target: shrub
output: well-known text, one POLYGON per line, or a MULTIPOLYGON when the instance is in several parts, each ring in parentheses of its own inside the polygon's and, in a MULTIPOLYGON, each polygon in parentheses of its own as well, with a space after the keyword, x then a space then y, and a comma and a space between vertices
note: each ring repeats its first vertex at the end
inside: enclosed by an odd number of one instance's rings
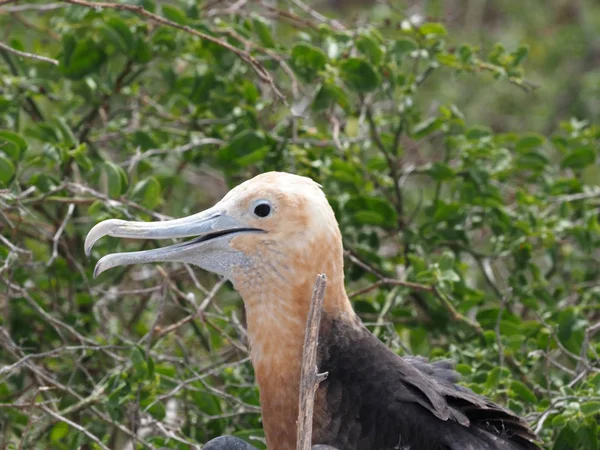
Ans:
POLYGON ((1 218, 0 273, 2 284, 0 343, 0 442, 7 448, 124 448, 134 437, 139 447, 187 448, 226 432, 248 438, 262 435, 258 397, 244 339, 242 305, 233 288, 208 274, 177 264, 118 268, 92 280, 94 261, 108 252, 145 248, 155 244, 102 239, 87 261, 82 242, 92 225, 108 217, 147 220, 186 215, 209 206, 234 185, 260 172, 282 170, 312 177, 324 186, 344 235, 348 289, 358 313, 374 332, 399 353, 454 358, 467 386, 527 418, 550 449, 598 449, 600 375, 598 352, 600 289, 599 165, 600 128, 583 117, 567 120, 550 133, 511 131, 466 115, 448 93, 455 86, 477 86, 489 98, 496 89, 520 96, 524 111, 541 96, 522 71, 528 47, 496 45, 488 51, 454 41, 443 24, 389 9, 383 21, 351 27, 299 8, 235 4, 144 1, 100 6, 80 0, 55 4, 20 4, 6 10, 19 19, 1 48, 0 147, 1 218), (44 55, 50 60, 19 56, 15 51, 44 55))

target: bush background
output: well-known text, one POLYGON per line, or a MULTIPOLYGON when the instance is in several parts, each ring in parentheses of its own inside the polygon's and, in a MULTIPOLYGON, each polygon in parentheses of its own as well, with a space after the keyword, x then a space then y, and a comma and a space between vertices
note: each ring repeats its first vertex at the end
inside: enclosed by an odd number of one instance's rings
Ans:
POLYGON ((466 385, 526 417, 549 449, 595 449, 599 448, 600 334, 600 168, 597 161, 600 144, 600 5, 592 0, 344 2, 322 1, 310 6, 299 1, 133 1, 100 6, 80 0, 51 3, 0 0, 0 449, 192 448, 222 433, 237 434, 263 449, 259 403, 245 341, 243 305, 232 287, 199 270, 175 264, 117 268, 93 280, 94 261, 108 252, 150 248, 158 243, 102 239, 87 260, 82 249, 85 235, 96 222, 109 218, 152 220, 183 216, 209 207, 235 184, 264 171, 282 170, 310 176, 323 185, 345 236, 347 285, 357 311, 372 330, 398 353, 454 358, 466 385))

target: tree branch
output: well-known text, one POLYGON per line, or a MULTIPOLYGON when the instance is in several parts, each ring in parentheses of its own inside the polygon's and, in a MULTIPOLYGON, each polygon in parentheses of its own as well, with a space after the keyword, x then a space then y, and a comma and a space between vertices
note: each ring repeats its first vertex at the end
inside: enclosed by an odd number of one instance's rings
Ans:
POLYGON ((59 64, 58 60, 26 52, 20 51, 9 46, 1 42, 0 43, 0 48, 6 51, 14 54, 18 56, 48 63, 52 64, 56 66, 59 64))
POLYGON ((327 278, 325 274, 319 274, 316 279, 307 320, 303 352, 300 387, 297 438, 296 450, 310 450, 312 446, 312 424, 314 405, 314 399, 319 383, 326 379, 328 373, 318 373, 317 362, 317 355, 318 335, 320 327, 321 315, 327 282, 327 278))

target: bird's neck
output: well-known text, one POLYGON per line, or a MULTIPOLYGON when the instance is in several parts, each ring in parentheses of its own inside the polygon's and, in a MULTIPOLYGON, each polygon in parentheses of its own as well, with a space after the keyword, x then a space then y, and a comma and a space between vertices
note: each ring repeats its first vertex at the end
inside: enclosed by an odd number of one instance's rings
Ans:
MULTIPOLYGON (((307 317, 316 273, 314 277, 294 283, 269 283, 269 292, 252 295, 243 295, 247 313, 248 334, 251 346, 251 356, 260 392, 263 422, 268 447, 282 450, 295 449, 296 443, 296 423, 298 416, 298 400, 303 346, 307 317)), ((333 277, 329 276, 323 308, 323 313, 329 317, 352 320, 355 316, 345 291, 342 274, 336 272, 333 277)))

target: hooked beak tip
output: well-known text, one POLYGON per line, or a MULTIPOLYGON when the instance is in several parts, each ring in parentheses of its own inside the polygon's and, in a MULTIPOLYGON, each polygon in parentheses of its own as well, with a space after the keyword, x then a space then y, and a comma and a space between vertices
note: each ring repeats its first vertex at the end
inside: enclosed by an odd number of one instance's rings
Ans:
POLYGON ((101 266, 97 263, 94 269, 93 276, 94 279, 96 279, 101 272, 100 267, 101 266))
POLYGON ((103 257, 96 263, 93 274, 93 278, 95 279, 102 273, 114 266, 114 264, 111 265, 109 261, 110 261, 111 256, 115 256, 113 255, 107 255, 103 257))
POLYGON ((91 229, 86 237, 84 245, 84 250, 87 257, 89 257, 92 249, 95 243, 101 238, 107 235, 110 235, 113 230, 126 222, 118 219, 109 219, 111 220, 106 220, 97 224, 91 229))

